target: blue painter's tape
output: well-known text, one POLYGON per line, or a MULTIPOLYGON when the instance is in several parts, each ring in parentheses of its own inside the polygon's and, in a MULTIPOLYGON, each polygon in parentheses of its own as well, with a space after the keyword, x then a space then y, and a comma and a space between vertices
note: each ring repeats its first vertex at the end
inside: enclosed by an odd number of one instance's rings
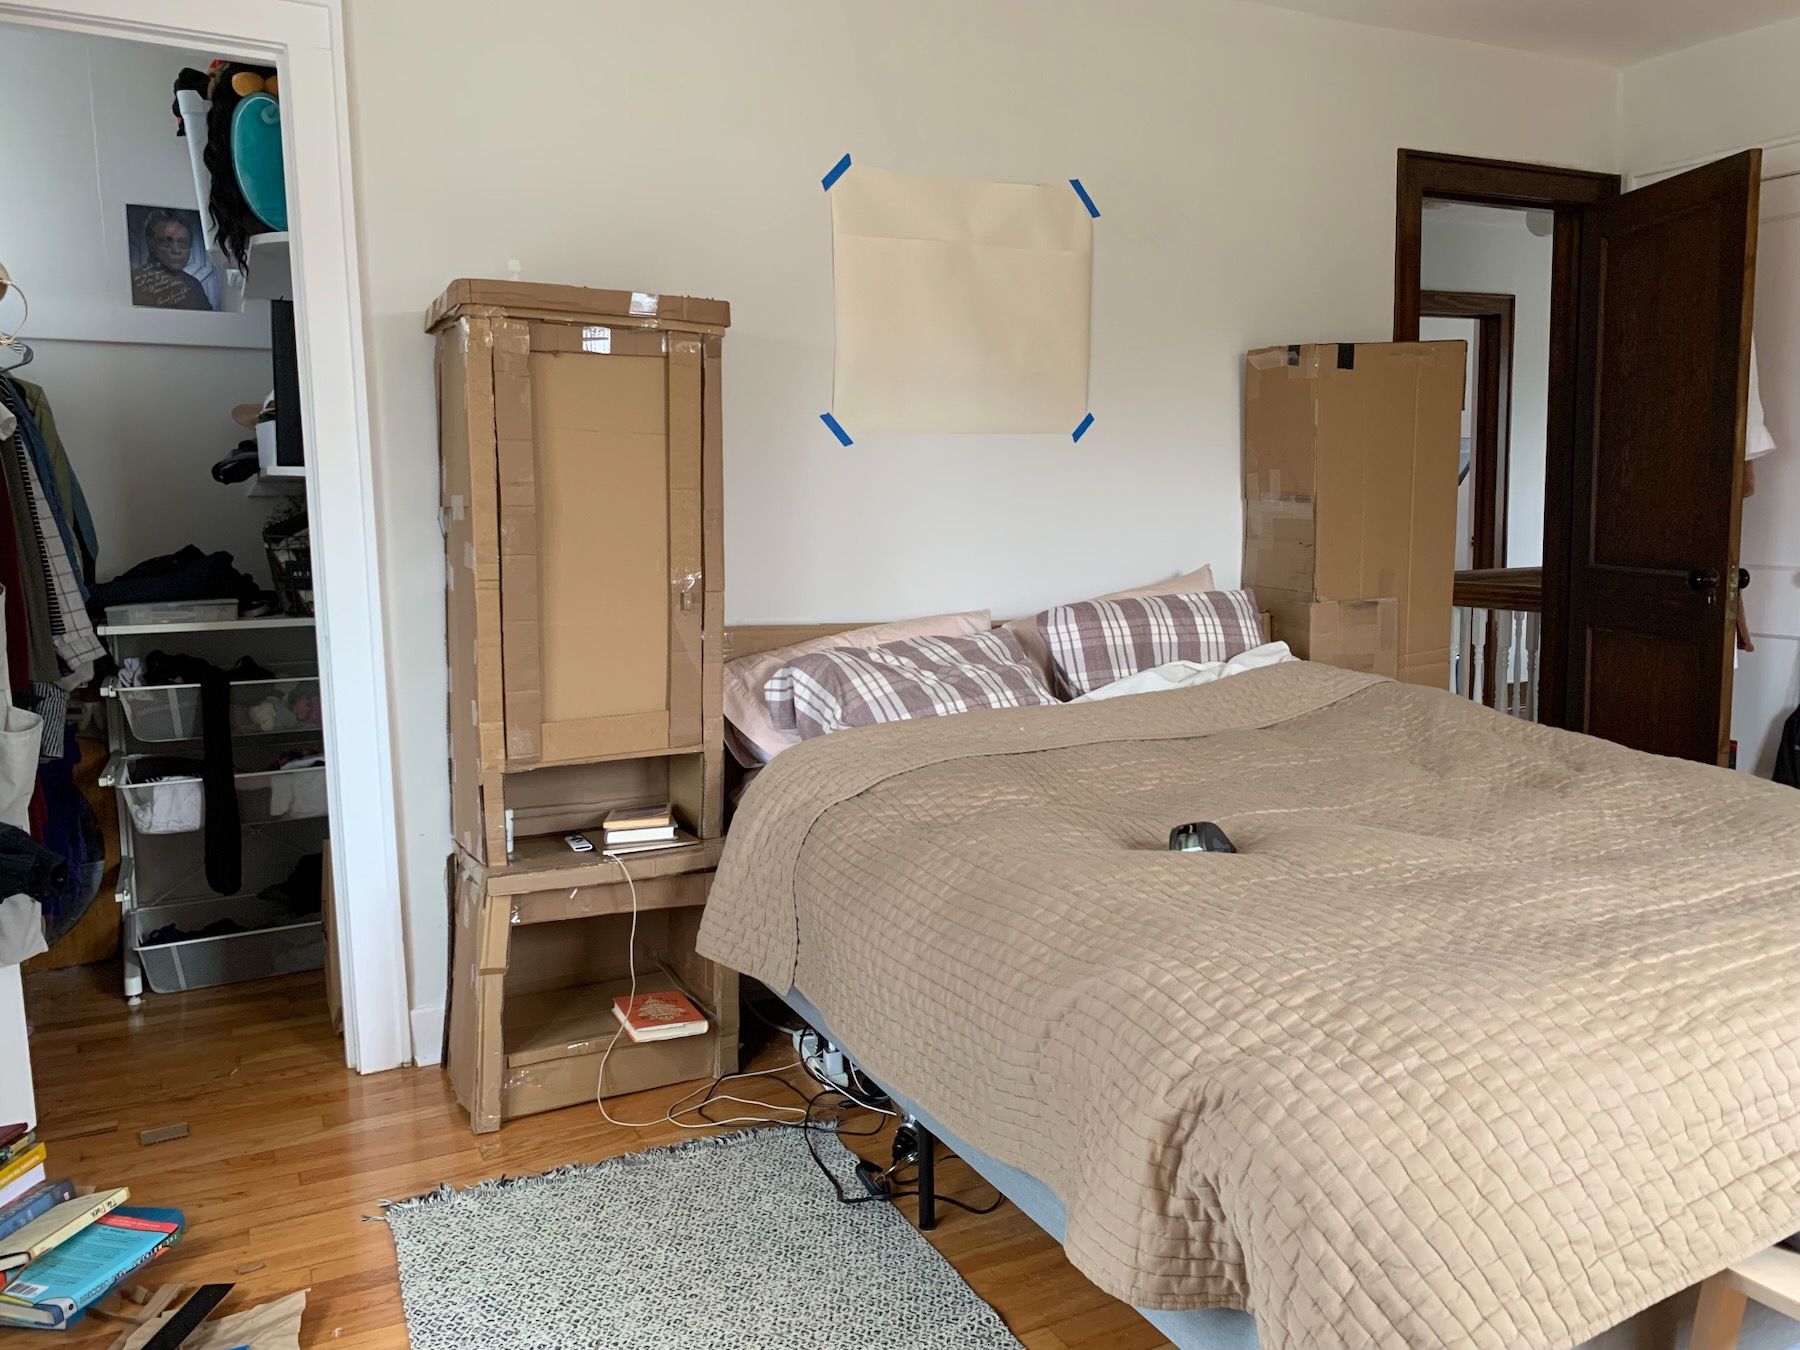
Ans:
POLYGON ((1092 218, 1099 218, 1101 214, 1090 195, 1079 179, 1069 179, 1070 184, 1086 208, 1092 218))
POLYGON ((838 180, 851 166, 852 161, 850 153, 845 153, 842 157, 821 180, 823 190, 828 191, 833 187, 838 180))
POLYGON ((1094 414, 1089 411, 1072 433, 1071 440, 1078 443, 1095 422, 1094 414))
POLYGON ((853 443, 852 439, 831 413, 822 413, 819 418, 844 447, 850 447, 853 443))

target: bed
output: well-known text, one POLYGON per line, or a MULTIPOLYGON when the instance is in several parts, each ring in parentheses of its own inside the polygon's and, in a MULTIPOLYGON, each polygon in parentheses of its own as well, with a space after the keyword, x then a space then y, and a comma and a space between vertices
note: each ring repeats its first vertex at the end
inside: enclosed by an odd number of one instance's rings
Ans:
MULTIPOLYGON (((1789 790, 1517 722, 1433 691, 1296 661, 1200 688, 1080 705, 981 712, 827 735, 781 754, 743 799, 709 903, 699 949, 785 994, 938 1134, 1063 1242, 1075 1266, 1185 1346, 1565 1346, 1594 1337, 1800 1226, 1800 925, 1800 812, 1789 790), (1240 854, 1168 854, 1168 827, 1200 817, 1223 823, 1240 854)), ((1800 1341, 1771 1326, 1763 1344, 1800 1341)))

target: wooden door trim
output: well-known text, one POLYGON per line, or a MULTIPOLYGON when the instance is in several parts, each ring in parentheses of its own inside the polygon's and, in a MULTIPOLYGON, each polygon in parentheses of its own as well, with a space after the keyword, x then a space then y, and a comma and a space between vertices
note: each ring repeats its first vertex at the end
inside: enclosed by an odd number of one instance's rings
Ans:
POLYGON ((1552 300, 1550 320, 1546 442, 1543 617, 1540 656, 1540 719, 1561 726, 1566 652, 1572 461, 1577 428, 1575 390, 1581 305, 1582 212, 1587 208, 1620 195, 1623 185, 1616 174, 1400 149, 1397 158, 1394 341, 1417 341, 1421 282, 1423 206, 1426 197, 1497 206, 1549 209, 1554 213, 1552 300))
POLYGON ((1403 149, 1397 152, 1394 341, 1417 341, 1421 279, 1423 202, 1428 197, 1482 205, 1552 209, 1560 215, 1619 195, 1621 178, 1616 174, 1403 149))
POLYGON ((1470 472, 1475 479, 1472 507, 1473 544, 1469 568, 1479 570, 1505 567, 1516 297, 1507 294, 1422 290, 1421 316, 1473 319, 1477 326, 1475 417, 1471 425, 1473 446, 1470 472))

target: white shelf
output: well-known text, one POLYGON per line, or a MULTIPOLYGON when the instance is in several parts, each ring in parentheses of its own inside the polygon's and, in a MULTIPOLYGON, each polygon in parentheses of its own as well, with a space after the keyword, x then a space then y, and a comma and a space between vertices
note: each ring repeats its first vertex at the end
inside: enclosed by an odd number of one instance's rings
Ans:
POLYGON ((247 242, 246 259, 246 281, 243 293, 245 299, 286 299, 291 297, 292 287, 289 244, 290 236, 287 231, 262 233, 250 236, 247 242))
POLYGON ((316 621, 314 617, 265 616, 213 622, 127 625, 99 625, 95 631, 99 636, 128 636, 231 631, 253 629, 313 627, 316 621))
POLYGON ((305 466, 278 466, 261 472, 246 481, 246 495, 251 498, 293 496, 303 495, 305 491, 305 466))

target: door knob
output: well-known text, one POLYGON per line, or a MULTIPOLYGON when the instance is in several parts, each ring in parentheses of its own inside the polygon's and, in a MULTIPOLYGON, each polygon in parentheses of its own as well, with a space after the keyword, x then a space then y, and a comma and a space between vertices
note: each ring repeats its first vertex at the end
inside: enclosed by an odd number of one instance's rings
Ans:
POLYGON ((1721 581, 1721 575, 1718 569, 1705 568, 1691 569, 1688 574, 1688 583, 1691 589, 1697 592, 1703 592, 1705 596, 1705 603, 1709 608, 1717 602, 1717 591, 1721 581))

